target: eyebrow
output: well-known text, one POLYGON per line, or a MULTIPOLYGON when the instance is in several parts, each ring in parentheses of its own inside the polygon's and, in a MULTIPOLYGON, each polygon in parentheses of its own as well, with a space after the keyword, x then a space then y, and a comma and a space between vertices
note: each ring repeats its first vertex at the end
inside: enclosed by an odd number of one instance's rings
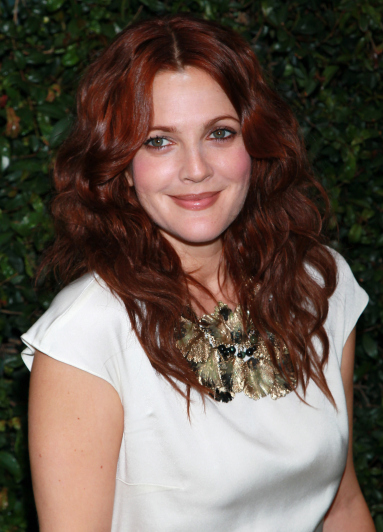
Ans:
MULTIPOLYGON (((208 129, 217 122, 221 120, 227 119, 231 119, 239 123, 241 122, 235 117, 231 115, 221 115, 219 116, 214 118, 204 123, 204 129, 208 129)), ((158 125, 151 127, 149 131, 159 130, 161 131, 175 133, 178 131, 175 127, 158 125)))

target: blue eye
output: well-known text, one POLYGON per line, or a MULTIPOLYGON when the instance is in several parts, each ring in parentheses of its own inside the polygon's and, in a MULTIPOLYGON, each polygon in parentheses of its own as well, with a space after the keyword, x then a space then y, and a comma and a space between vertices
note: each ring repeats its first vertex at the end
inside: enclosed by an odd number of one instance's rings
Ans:
POLYGON ((158 137, 152 137, 147 140, 144 144, 149 147, 154 148, 162 148, 170 144, 170 141, 164 137, 160 137, 156 136, 158 137))
POLYGON ((224 140, 235 135, 235 132, 226 128, 219 128, 214 131, 211 134, 215 140, 224 140))

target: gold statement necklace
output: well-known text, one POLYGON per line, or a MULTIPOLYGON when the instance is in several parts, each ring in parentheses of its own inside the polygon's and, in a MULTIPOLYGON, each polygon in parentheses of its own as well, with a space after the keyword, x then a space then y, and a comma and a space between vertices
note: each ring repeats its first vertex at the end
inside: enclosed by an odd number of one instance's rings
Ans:
POLYGON ((274 365, 265 343, 256 329, 247 312, 246 329, 244 331, 242 308, 238 305, 233 312, 226 304, 219 302, 213 313, 202 316, 198 321, 193 320, 191 316, 194 312, 189 309, 189 314, 181 317, 181 333, 177 340, 177 346, 196 374, 200 383, 211 390, 211 396, 218 401, 228 402, 232 400, 236 393, 243 392, 252 399, 257 400, 268 395, 275 400, 286 395, 296 388, 296 380, 288 351, 285 345, 281 348, 273 335, 269 333, 268 336, 275 350, 278 366, 274 365), (286 380, 281 370, 282 366, 289 377, 291 384, 286 380))

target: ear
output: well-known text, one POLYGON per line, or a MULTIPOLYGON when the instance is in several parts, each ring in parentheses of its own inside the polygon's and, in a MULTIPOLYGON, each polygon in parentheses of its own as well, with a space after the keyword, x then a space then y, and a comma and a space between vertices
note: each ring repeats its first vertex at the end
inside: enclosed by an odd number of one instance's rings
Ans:
POLYGON ((134 186, 134 183, 132 175, 132 169, 131 167, 125 170, 125 176, 128 182, 128 185, 132 187, 134 186))

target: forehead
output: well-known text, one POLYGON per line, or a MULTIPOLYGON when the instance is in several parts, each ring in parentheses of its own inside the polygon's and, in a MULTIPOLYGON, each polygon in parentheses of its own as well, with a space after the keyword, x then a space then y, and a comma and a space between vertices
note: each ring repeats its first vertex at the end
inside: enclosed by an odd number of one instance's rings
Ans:
POLYGON ((232 114, 236 119, 238 116, 232 104, 223 89, 212 77, 202 70, 192 67, 187 67, 181 71, 167 71, 159 72, 155 77, 153 83, 153 117, 154 123, 173 122, 181 121, 191 123, 209 120, 215 115, 232 114))

